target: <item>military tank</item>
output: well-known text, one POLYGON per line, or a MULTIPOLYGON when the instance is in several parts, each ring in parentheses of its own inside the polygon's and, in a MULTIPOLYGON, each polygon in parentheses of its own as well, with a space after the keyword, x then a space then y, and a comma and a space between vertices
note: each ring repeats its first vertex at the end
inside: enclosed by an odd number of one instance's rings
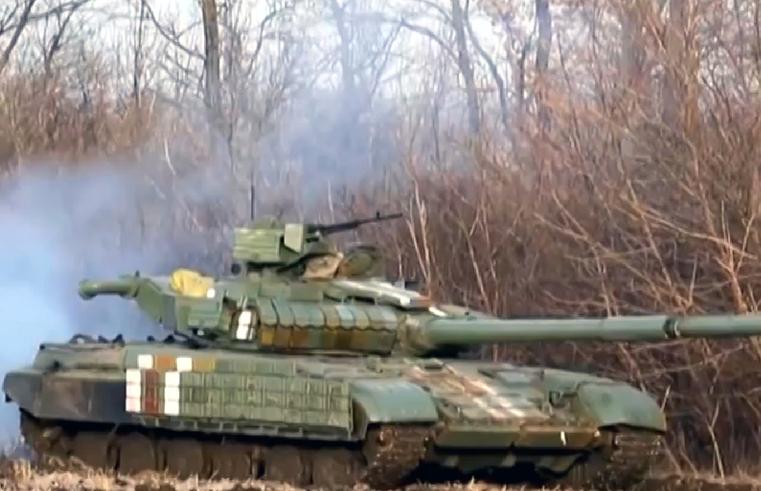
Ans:
POLYGON ((283 223, 268 219, 235 230, 231 274, 216 279, 184 268, 162 277, 135 273, 104 281, 82 280, 78 291, 84 299, 110 294, 134 301, 150 319, 167 330, 166 338, 134 342, 77 335, 67 342, 41 344, 32 365, 9 372, 2 383, 7 400, 20 408, 22 435, 38 456, 51 465, 79 464, 127 474, 151 470, 203 478, 260 478, 333 488, 362 482, 377 490, 397 487, 418 476, 487 475, 490 479, 622 488, 638 481, 661 456, 667 422, 655 398, 624 382, 566 370, 487 362, 463 355, 483 343, 575 341, 643 341, 761 335, 761 315, 670 316, 658 315, 599 318, 503 319, 457 305, 441 303, 385 277, 382 251, 369 244, 338 250, 328 236, 395 215, 334 225, 283 223))

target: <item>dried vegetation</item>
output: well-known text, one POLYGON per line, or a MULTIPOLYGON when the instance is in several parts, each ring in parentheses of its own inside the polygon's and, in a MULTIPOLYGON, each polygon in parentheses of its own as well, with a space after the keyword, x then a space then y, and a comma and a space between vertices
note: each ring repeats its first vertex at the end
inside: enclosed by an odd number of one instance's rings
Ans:
MULTIPOLYGON (((285 483, 261 481, 202 481, 195 479, 181 480, 153 473, 146 473, 136 476, 116 476, 85 470, 78 472, 44 472, 33 468, 28 461, 10 460, 0 458, 0 489, 11 491, 208 491, 304 491, 285 483)), ((635 491, 761 491, 761 483, 756 479, 746 476, 738 476, 726 479, 719 479, 712 476, 698 475, 689 477, 672 475, 649 478, 640 484, 635 491)), ((521 486, 507 487, 488 483, 472 481, 473 482, 430 485, 426 484, 409 484, 399 491, 529 491, 537 488, 521 486)), ((364 485, 351 488, 330 491, 368 491, 364 485)), ((543 491, 572 491, 561 488, 548 488, 543 491)), ((313 491, 320 491, 320 488, 308 488, 313 491)))
MULTIPOLYGON (((200 79, 191 66, 154 59, 154 69, 168 79, 152 85, 145 77, 147 35, 127 53, 134 64, 112 74, 97 52, 81 51, 75 79, 63 63, 0 72, 0 172, 9 183, 18 172, 52 156, 60 172, 106 160, 153 162, 145 171, 158 198, 142 203, 146 220, 143 241, 211 230, 209 246, 195 244, 191 255, 210 269, 219 269, 217 245, 246 212, 226 206, 245 201, 246 162, 257 161, 260 209, 295 217, 309 209, 308 218, 367 214, 379 207, 404 209, 405 222, 368 231, 360 238, 386 246, 392 276, 417 277, 433 296, 503 315, 530 316, 584 314, 750 312, 761 306, 761 66, 757 1, 591 2, 482 2, 469 13, 491 19, 505 50, 493 56, 482 49, 459 0, 442 3, 442 33, 456 33, 455 42, 414 25, 412 13, 394 28, 434 40, 430 61, 415 89, 423 102, 409 106, 403 97, 375 101, 394 107, 392 119, 373 119, 371 107, 348 109, 324 143, 339 149, 316 158, 266 147, 271 161, 264 157, 264 134, 293 123, 284 116, 299 56, 292 51, 242 53, 235 42, 240 26, 226 18, 220 45, 230 71, 205 79, 206 89, 191 97, 184 91, 200 79), (227 201, 188 202, 173 190, 182 173, 206 167, 225 185, 227 201), (359 180, 341 181, 343 159, 356 159, 358 147, 370 170, 359 180), (537 32, 516 31, 514 12, 528 6, 539 22, 537 32), (300 191, 317 183, 315 176, 346 185, 316 197, 300 191), (171 222, 155 221, 158 209, 171 211, 171 222), (126 95, 119 93, 119 77, 133 82, 126 95), (466 81, 462 89, 446 85, 459 77, 466 81)), ((681 475, 757 475, 761 443, 761 347, 756 340, 676 341, 657 345, 575 344, 488 347, 483 357, 587 370, 629 381, 655 395, 670 417, 670 466, 681 475)), ((119 482, 96 477, 42 476, 5 460, 0 467, 3 476, 69 488, 118 489, 119 482)), ((381 83, 382 65, 366 70, 341 57, 339 96, 354 97, 364 86, 381 83)), ((180 52, 184 42, 150 13, 150 2, 138 2, 135 33, 154 32, 158 45, 180 52)), ((279 20, 277 10, 250 31, 257 34, 277 32, 295 47, 306 42, 279 20)), ((345 19, 336 2, 327 2, 326 21, 341 33, 345 19)), ((360 39, 340 36, 337 48, 359 48, 360 39)), ((391 49, 381 29, 379 49, 391 49)), ((712 489, 703 479, 688 489, 712 489)), ((205 51, 206 68, 217 56, 205 51)))

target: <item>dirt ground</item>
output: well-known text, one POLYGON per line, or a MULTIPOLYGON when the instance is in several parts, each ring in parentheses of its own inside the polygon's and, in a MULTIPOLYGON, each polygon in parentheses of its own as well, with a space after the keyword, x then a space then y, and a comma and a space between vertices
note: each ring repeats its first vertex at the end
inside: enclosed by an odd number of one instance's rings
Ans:
MULTIPOLYGON (((182 481, 155 474, 147 474, 134 477, 112 476, 91 471, 73 472, 43 472, 33 468, 27 460, 0 458, 0 490, 17 491, 120 491, 124 490, 149 491, 300 491, 300 489, 286 484, 260 481, 235 482, 231 481, 206 482, 193 479, 182 481)), ((663 476, 651 478, 641 484, 636 491, 761 491, 761 481, 753 478, 741 478, 721 480, 709 477, 694 477, 663 476)), ((486 483, 472 482, 473 483, 450 485, 437 485, 413 484, 406 487, 404 491, 454 491, 458 490, 479 491, 531 491, 530 487, 517 487, 509 488, 486 483)), ((366 487, 357 486, 350 491, 368 490, 366 487)), ((566 491, 558 489, 553 491, 566 491)))

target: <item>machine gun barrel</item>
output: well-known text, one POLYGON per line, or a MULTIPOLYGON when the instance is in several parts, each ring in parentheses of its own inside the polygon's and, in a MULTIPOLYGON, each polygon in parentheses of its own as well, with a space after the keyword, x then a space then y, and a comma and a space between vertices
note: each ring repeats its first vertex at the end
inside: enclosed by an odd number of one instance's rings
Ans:
POLYGON ((118 279, 105 281, 89 280, 84 280, 79 283, 79 293, 80 297, 87 300, 99 295, 117 295, 126 298, 135 298, 140 287, 140 279, 136 277, 132 276, 130 277, 123 277, 118 279))
POLYGON ((629 316, 601 318, 541 319, 435 319, 411 331, 410 336, 413 345, 424 351, 446 346, 471 345, 505 342, 600 341, 635 341, 654 342, 680 338, 714 338, 741 337, 761 335, 761 314, 736 315, 672 316, 665 315, 629 316))
POLYGON ((359 219, 345 222, 341 222, 333 224, 310 224, 308 227, 309 231, 315 233, 319 233, 323 235, 327 235, 335 233, 354 229, 365 224, 395 219, 403 217, 403 213, 398 213, 386 215, 382 215, 378 212, 375 217, 363 219, 359 219))

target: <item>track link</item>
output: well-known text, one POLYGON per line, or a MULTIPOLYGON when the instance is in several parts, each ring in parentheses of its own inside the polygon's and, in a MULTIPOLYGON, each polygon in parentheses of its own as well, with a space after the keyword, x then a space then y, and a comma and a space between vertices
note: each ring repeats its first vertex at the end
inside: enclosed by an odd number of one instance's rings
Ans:
MULTIPOLYGON (((432 430, 430 426, 414 425, 382 425, 370 428, 363 444, 321 444, 311 441, 302 445, 270 439, 213 437, 172 432, 117 428, 80 424, 61 424, 37 419, 21 411, 21 428, 25 441, 32 447, 43 466, 59 469, 88 467, 125 474, 133 474, 149 471, 163 472, 180 477, 251 479, 265 479, 285 482, 297 486, 315 485, 332 489, 349 488, 358 483, 363 483, 374 489, 385 490, 402 486, 419 466, 426 453, 432 430)), ((580 489, 626 489, 641 482, 649 470, 663 455, 663 440, 661 435, 649 432, 623 429, 608 431, 607 443, 575 463, 568 473, 560 477, 543 475, 542 481, 567 485, 580 489)))
POLYGON ((649 471, 663 456, 664 441, 662 435, 656 433, 633 430, 611 431, 609 444, 600 450, 590 454, 586 460, 577 462, 567 475, 559 480, 576 488, 611 489, 627 489, 641 482, 646 476, 649 471))
POLYGON ((426 452, 426 444, 431 431, 425 427, 405 427, 393 425, 384 425, 369 432, 364 451, 367 464, 362 481, 377 489, 389 489, 397 486, 418 467, 426 452))
POLYGON ((24 439, 34 451, 43 467, 59 469, 79 469, 86 467, 125 474, 136 474, 147 471, 164 472, 179 477, 250 479, 271 479, 299 486, 315 485, 333 489, 348 488, 358 483, 363 483, 374 489, 390 489, 400 486, 418 466, 426 451, 426 444, 430 431, 429 427, 408 425, 386 425, 370 428, 364 445, 319 444, 312 442, 302 445, 269 439, 247 438, 213 438, 206 435, 187 435, 180 433, 117 429, 106 426, 63 424, 36 419, 22 410, 21 415, 21 429, 24 439))

